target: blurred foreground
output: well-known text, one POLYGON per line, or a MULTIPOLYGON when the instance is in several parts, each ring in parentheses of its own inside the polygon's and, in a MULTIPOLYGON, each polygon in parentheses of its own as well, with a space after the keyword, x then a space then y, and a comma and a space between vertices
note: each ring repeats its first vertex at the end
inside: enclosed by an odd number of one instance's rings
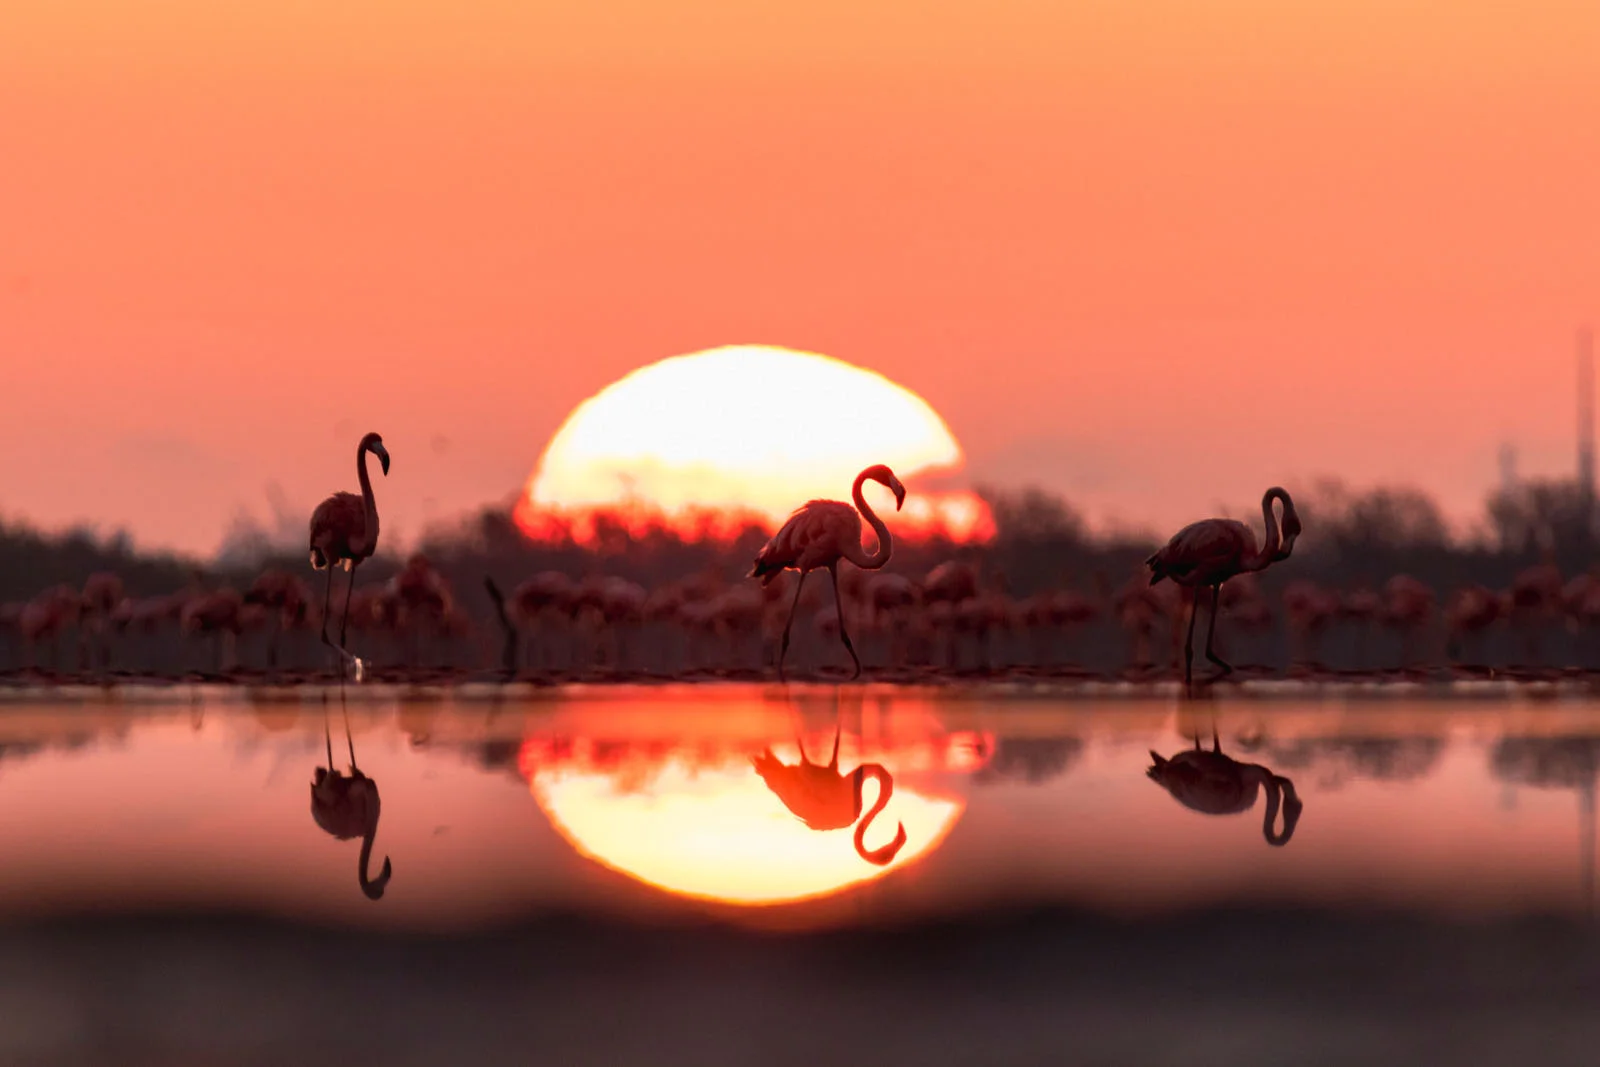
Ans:
POLYGON ((444 939, 356 933, 216 918, 85 921, 0 931, 0 1058, 16 1066, 277 1065, 313 1058, 404 1067, 453 1063, 800 1067, 818 1063, 1236 1065, 1592 1065, 1600 1036, 1593 998, 1600 992, 1600 937, 1556 921, 1454 925, 1390 915, 1231 911, 1123 923, 1072 913, 1030 913, 878 931, 767 935, 702 924, 642 928, 566 916, 509 929, 444 939))

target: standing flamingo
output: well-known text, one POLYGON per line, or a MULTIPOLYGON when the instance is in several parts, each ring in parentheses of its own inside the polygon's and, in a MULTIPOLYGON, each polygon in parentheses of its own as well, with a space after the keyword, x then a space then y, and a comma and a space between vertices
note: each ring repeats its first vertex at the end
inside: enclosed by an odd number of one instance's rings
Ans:
POLYGON ((1219 739, 1213 727, 1213 750, 1203 751, 1197 736, 1194 749, 1179 753, 1168 759, 1150 750, 1153 763, 1146 774, 1186 807, 1208 815, 1240 814, 1253 807, 1259 793, 1264 789, 1267 797, 1263 823, 1263 835, 1269 846, 1287 845, 1294 832, 1303 808, 1290 779, 1274 774, 1265 766, 1237 761, 1221 753, 1219 739), (1282 833, 1274 829, 1281 802, 1284 814, 1282 833))
POLYGON ((892 490, 899 511, 907 490, 887 465, 878 464, 859 472, 852 489, 854 508, 839 501, 812 500, 796 511, 757 555, 749 577, 761 578, 765 586, 785 569, 795 569, 801 574, 782 636, 778 668, 781 679, 794 617, 806 577, 811 570, 825 567, 830 573, 834 588, 840 637, 855 664, 852 679, 859 677, 862 667, 845 626, 843 598, 839 590, 838 563, 844 559, 865 570, 881 569, 890 559, 893 543, 888 529, 863 499, 862 488, 867 480, 877 481, 892 490), (870 556, 861 546, 861 516, 865 516, 877 536, 877 548, 870 556))
POLYGON ((334 567, 342 564, 350 576, 337 648, 344 656, 351 656, 344 648, 348 618, 350 595, 354 585, 354 569, 375 553, 379 531, 379 520, 365 458, 369 451, 378 455, 383 473, 387 476, 390 466, 390 457, 379 434, 369 432, 359 442, 356 460, 361 496, 339 491, 326 499, 314 510, 310 524, 309 553, 313 569, 328 570, 321 637, 324 644, 330 644, 327 629, 334 567))
MULTIPOLYGON (((1288 559, 1302 527, 1289 494, 1280 487, 1269 488, 1261 499, 1266 539, 1259 552, 1251 529, 1240 521, 1216 518, 1199 521, 1183 528, 1163 547, 1145 561, 1152 573, 1151 586, 1165 578, 1197 592, 1207 586, 1213 591, 1205 656, 1226 675, 1233 668, 1216 655, 1213 645, 1221 585, 1238 574, 1261 571, 1274 562, 1288 559), (1283 503, 1283 518, 1281 532, 1272 504, 1275 498, 1283 503)), ((1185 681, 1192 681, 1193 636, 1198 604, 1198 594, 1190 604, 1185 650, 1185 681)))
POLYGON ((358 861, 358 881, 364 896, 375 901, 382 897, 392 874, 391 862, 386 856, 379 876, 369 878, 368 867, 381 809, 378 789, 375 782, 357 768, 347 715, 344 722, 350 760, 348 777, 334 768, 329 727, 325 713, 324 719, 328 766, 316 768, 311 786, 311 811, 318 827, 342 841, 361 836, 362 846, 358 861))
POLYGON ((752 759, 752 765, 769 789, 812 830, 827 831, 855 825, 853 843, 858 856, 870 863, 883 867, 892 861, 908 839, 903 823, 899 824, 894 840, 878 849, 868 850, 864 843, 865 834, 874 817, 884 809, 892 796, 893 783, 891 774, 880 764, 862 764, 847 776, 838 772, 838 753, 842 723, 837 723, 830 762, 826 766, 810 763, 800 741, 801 764, 785 765, 768 749, 752 759), (863 784, 869 775, 879 783, 879 793, 872 806, 862 818, 863 784))

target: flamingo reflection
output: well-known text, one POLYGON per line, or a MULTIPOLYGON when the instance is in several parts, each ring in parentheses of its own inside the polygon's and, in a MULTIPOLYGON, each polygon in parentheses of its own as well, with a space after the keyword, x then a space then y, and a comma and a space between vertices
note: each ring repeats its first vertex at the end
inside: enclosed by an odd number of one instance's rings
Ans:
POLYGON ((358 864, 358 879, 363 894, 374 902, 382 897, 392 874, 391 861, 385 856, 380 874, 375 878, 369 878, 368 867, 380 813, 380 799, 377 784, 358 769, 346 713, 345 730, 350 759, 348 776, 335 769, 326 713, 324 719, 327 766, 316 768, 311 789, 311 812, 318 827, 340 840, 363 839, 358 864))
POLYGON ((861 858, 875 865, 884 866, 892 862, 908 839, 903 823, 898 824, 895 838, 887 845, 869 851, 865 846, 864 837, 871 822, 888 804, 893 792, 893 777, 880 763, 862 764, 847 776, 837 770, 841 723, 837 722, 830 761, 826 766, 810 762, 799 738, 801 764, 786 765, 775 757, 770 748, 751 759, 754 769, 769 789, 812 830, 823 831, 841 829, 855 824, 854 847, 861 858), (878 782, 878 798, 862 818, 863 786, 868 776, 878 782))
POLYGON ((1221 753, 1218 735, 1213 726, 1213 749, 1209 752, 1203 750, 1197 735, 1194 749, 1178 753, 1169 760, 1150 750, 1153 763, 1146 773, 1187 808, 1209 815, 1239 814, 1249 810, 1255 805, 1259 793, 1264 790, 1267 798, 1263 824, 1263 836, 1270 846, 1284 846, 1292 837, 1303 808, 1289 779, 1275 774, 1264 766, 1237 761, 1221 753), (1274 829, 1281 803, 1284 815, 1281 833, 1274 829))

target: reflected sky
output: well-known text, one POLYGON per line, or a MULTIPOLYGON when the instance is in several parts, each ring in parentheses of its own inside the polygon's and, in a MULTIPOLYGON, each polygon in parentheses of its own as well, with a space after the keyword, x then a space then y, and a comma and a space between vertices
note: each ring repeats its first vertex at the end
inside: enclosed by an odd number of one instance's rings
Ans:
POLYGON ((1058 904, 1128 915, 1230 904, 1413 909, 1442 914, 1593 913, 1596 780, 1600 778, 1600 707, 1535 701, 1294 703, 1286 701, 1088 703, 905 691, 730 686, 576 691, 524 700, 410 699, 368 688, 355 695, 199 693, 199 703, 6 704, 0 711, 0 916, 228 909, 336 924, 442 929, 482 926, 540 912, 578 910, 661 918, 706 912, 731 921, 800 925, 895 922, 979 910, 1058 904), (1189 765, 1188 778, 1152 773, 1163 766, 1189 765))

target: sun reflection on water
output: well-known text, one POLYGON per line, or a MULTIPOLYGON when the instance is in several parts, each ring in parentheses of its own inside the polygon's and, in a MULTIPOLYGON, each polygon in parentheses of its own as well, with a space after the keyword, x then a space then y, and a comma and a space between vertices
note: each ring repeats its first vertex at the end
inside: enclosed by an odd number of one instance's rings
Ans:
MULTIPOLYGON (((869 861, 853 842, 855 818, 834 829, 812 830, 756 772, 751 760, 767 752, 786 765, 799 765, 804 757, 826 769, 834 733, 829 731, 798 740, 727 744, 704 740, 622 742, 583 737, 536 736, 525 740, 517 760, 520 771, 555 830, 582 855, 620 874, 674 894, 737 905, 773 905, 825 897, 882 877, 936 851, 967 807, 959 784, 988 760, 994 739, 979 733, 925 734, 866 743, 851 734, 842 735, 838 764, 842 786, 860 766, 880 765, 892 783, 892 796, 864 834, 865 850, 883 850, 888 860, 869 861), (897 823, 904 826, 905 845, 892 849, 897 823)), ((856 795, 866 802, 856 815, 869 814, 879 795, 870 778, 856 795)))

